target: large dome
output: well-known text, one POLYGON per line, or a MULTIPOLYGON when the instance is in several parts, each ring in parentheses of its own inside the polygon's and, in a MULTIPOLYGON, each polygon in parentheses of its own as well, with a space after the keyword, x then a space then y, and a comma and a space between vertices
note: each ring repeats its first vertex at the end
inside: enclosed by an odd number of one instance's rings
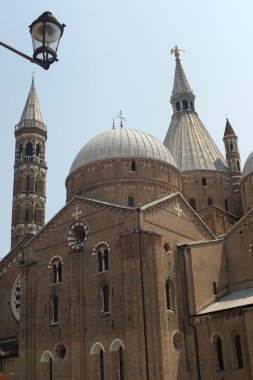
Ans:
POLYGON ((248 157, 244 165, 244 166, 242 174, 242 179, 246 177, 246 176, 252 172, 253 172, 253 150, 248 157))
POLYGON ((85 165, 96 161, 122 157, 145 158, 152 159, 176 166, 174 161, 169 151, 160 141, 148 134, 140 131, 124 128, 117 129, 113 129, 100 134, 92 139, 86 144, 83 147, 79 152, 73 162, 70 171, 70 173, 85 165))

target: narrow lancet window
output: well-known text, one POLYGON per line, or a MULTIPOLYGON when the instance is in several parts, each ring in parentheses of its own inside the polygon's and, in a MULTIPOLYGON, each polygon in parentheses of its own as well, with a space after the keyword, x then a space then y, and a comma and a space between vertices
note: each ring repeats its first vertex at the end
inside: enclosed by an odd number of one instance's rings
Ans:
POLYGON ((109 269, 108 256, 108 249, 105 247, 100 247, 98 251, 98 268, 99 272, 101 272, 105 271, 109 269))
POLYGON ((238 335, 236 335, 235 338, 236 357, 237 361, 237 368, 243 368, 243 360, 241 344, 240 336, 238 335))
POLYGON ((217 360, 218 370, 219 371, 223 371, 224 369, 223 350, 222 352, 222 342, 220 338, 218 337, 216 341, 217 360))

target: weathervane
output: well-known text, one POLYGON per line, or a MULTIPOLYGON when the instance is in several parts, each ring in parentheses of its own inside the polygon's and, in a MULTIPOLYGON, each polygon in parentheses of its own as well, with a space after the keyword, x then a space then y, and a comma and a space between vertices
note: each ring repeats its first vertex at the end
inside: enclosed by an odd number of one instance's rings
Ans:
POLYGON ((120 110, 119 114, 117 116, 120 120, 120 127, 123 128, 124 124, 123 124, 125 121, 125 117, 123 117, 123 114, 121 110, 120 110))
POLYGON ((180 52, 186 52, 183 50, 179 49, 177 45, 176 44, 175 48, 172 48, 171 50, 171 54, 174 54, 177 61, 178 58, 179 60, 180 54, 180 52))

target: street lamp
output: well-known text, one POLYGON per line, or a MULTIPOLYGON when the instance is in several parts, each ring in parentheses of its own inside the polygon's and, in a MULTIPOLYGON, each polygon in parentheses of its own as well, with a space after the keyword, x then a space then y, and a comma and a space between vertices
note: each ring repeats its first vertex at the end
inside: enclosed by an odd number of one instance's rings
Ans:
POLYGON ((31 62, 37 64, 47 70, 53 62, 57 61, 57 52, 58 46, 64 30, 65 24, 60 24, 57 20, 52 14, 53 13, 46 11, 39 17, 29 26, 32 37, 33 47, 34 52, 33 57, 27 55, 0 41, 0 45, 6 48, 27 59, 31 62))

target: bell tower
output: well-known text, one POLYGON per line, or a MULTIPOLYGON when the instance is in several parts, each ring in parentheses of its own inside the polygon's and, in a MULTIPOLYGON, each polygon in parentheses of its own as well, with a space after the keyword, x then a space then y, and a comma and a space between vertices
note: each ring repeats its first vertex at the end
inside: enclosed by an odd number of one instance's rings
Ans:
POLYGON ((31 86, 23 112, 20 121, 15 128, 15 137, 16 141, 15 148, 14 178, 13 191, 12 219, 11 236, 11 249, 28 233, 35 234, 42 228, 45 223, 46 180, 47 168, 45 158, 45 151, 47 135, 47 129, 42 119, 33 77, 31 86))

